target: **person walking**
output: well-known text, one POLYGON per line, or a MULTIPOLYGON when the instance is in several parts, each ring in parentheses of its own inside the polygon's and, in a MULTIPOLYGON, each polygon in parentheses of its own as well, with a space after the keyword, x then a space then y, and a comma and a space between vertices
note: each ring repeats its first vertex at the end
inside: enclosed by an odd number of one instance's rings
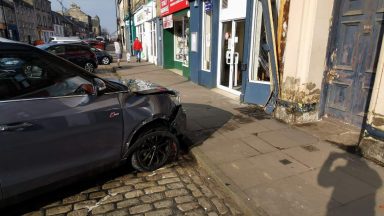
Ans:
POLYGON ((120 64, 122 57, 122 52, 120 38, 118 38, 114 43, 116 58, 117 58, 117 62, 118 68, 121 68, 120 64))
POLYGON ((138 38, 137 36, 134 42, 133 47, 135 52, 136 58, 136 62, 141 62, 141 58, 142 44, 138 38))

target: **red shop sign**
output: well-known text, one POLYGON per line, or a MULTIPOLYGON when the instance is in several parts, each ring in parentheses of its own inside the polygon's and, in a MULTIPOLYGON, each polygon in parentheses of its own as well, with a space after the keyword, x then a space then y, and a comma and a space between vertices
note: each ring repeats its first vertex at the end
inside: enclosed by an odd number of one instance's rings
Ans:
POLYGON ((165 16, 181 10, 189 7, 189 0, 160 0, 160 8, 161 16, 165 16))

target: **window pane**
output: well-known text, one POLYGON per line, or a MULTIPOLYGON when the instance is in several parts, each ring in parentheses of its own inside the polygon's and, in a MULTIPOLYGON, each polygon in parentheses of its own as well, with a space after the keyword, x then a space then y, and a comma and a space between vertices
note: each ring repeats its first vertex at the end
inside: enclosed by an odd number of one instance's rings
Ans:
POLYGON ((175 49, 174 47, 175 54, 174 59, 175 57, 175 61, 179 61, 183 63, 183 65, 188 66, 189 62, 188 56, 189 48, 189 21, 188 17, 181 17, 177 20, 174 20, 174 43, 175 49))
POLYGON ((251 55, 252 59, 250 70, 250 77, 249 75, 251 81, 261 81, 270 82, 270 72, 269 45, 267 44, 266 31, 264 23, 264 19, 262 15, 262 5, 259 0, 255 7, 254 31, 253 36, 252 51, 251 55))
POLYGON ((212 15, 211 10, 206 11, 206 3, 205 1, 202 8, 203 12, 203 24, 202 43, 202 69, 205 70, 210 71, 211 67, 211 45, 212 25, 212 15))
POLYGON ((81 77, 77 76, 62 67, 56 64, 52 66, 52 62, 41 56, 29 53, 27 54, 12 53, 10 54, 0 54, 0 100, 35 98, 74 95, 81 84, 91 84, 90 82, 81 77))

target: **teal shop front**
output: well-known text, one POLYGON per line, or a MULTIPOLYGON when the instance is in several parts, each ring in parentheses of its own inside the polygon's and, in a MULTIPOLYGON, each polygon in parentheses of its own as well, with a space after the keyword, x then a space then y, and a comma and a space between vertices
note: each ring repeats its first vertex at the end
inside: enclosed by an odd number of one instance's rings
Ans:
POLYGON ((170 4, 170 1, 165 0, 161 2, 161 13, 163 21, 163 68, 171 70, 189 79, 190 78, 189 55, 190 47, 189 49, 190 37, 190 18, 189 1, 187 0, 180 1, 176 4, 170 4))

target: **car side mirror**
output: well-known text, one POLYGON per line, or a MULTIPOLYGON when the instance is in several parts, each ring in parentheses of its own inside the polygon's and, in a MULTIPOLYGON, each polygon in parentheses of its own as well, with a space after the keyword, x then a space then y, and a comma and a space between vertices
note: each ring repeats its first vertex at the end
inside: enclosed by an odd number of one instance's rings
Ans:
POLYGON ((105 90, 107 89, 105 88, 107 88, 105 83, 102 79, 96 78, 94 80, 94 84, 97 90, 97 92, 101 92, 105 90))

